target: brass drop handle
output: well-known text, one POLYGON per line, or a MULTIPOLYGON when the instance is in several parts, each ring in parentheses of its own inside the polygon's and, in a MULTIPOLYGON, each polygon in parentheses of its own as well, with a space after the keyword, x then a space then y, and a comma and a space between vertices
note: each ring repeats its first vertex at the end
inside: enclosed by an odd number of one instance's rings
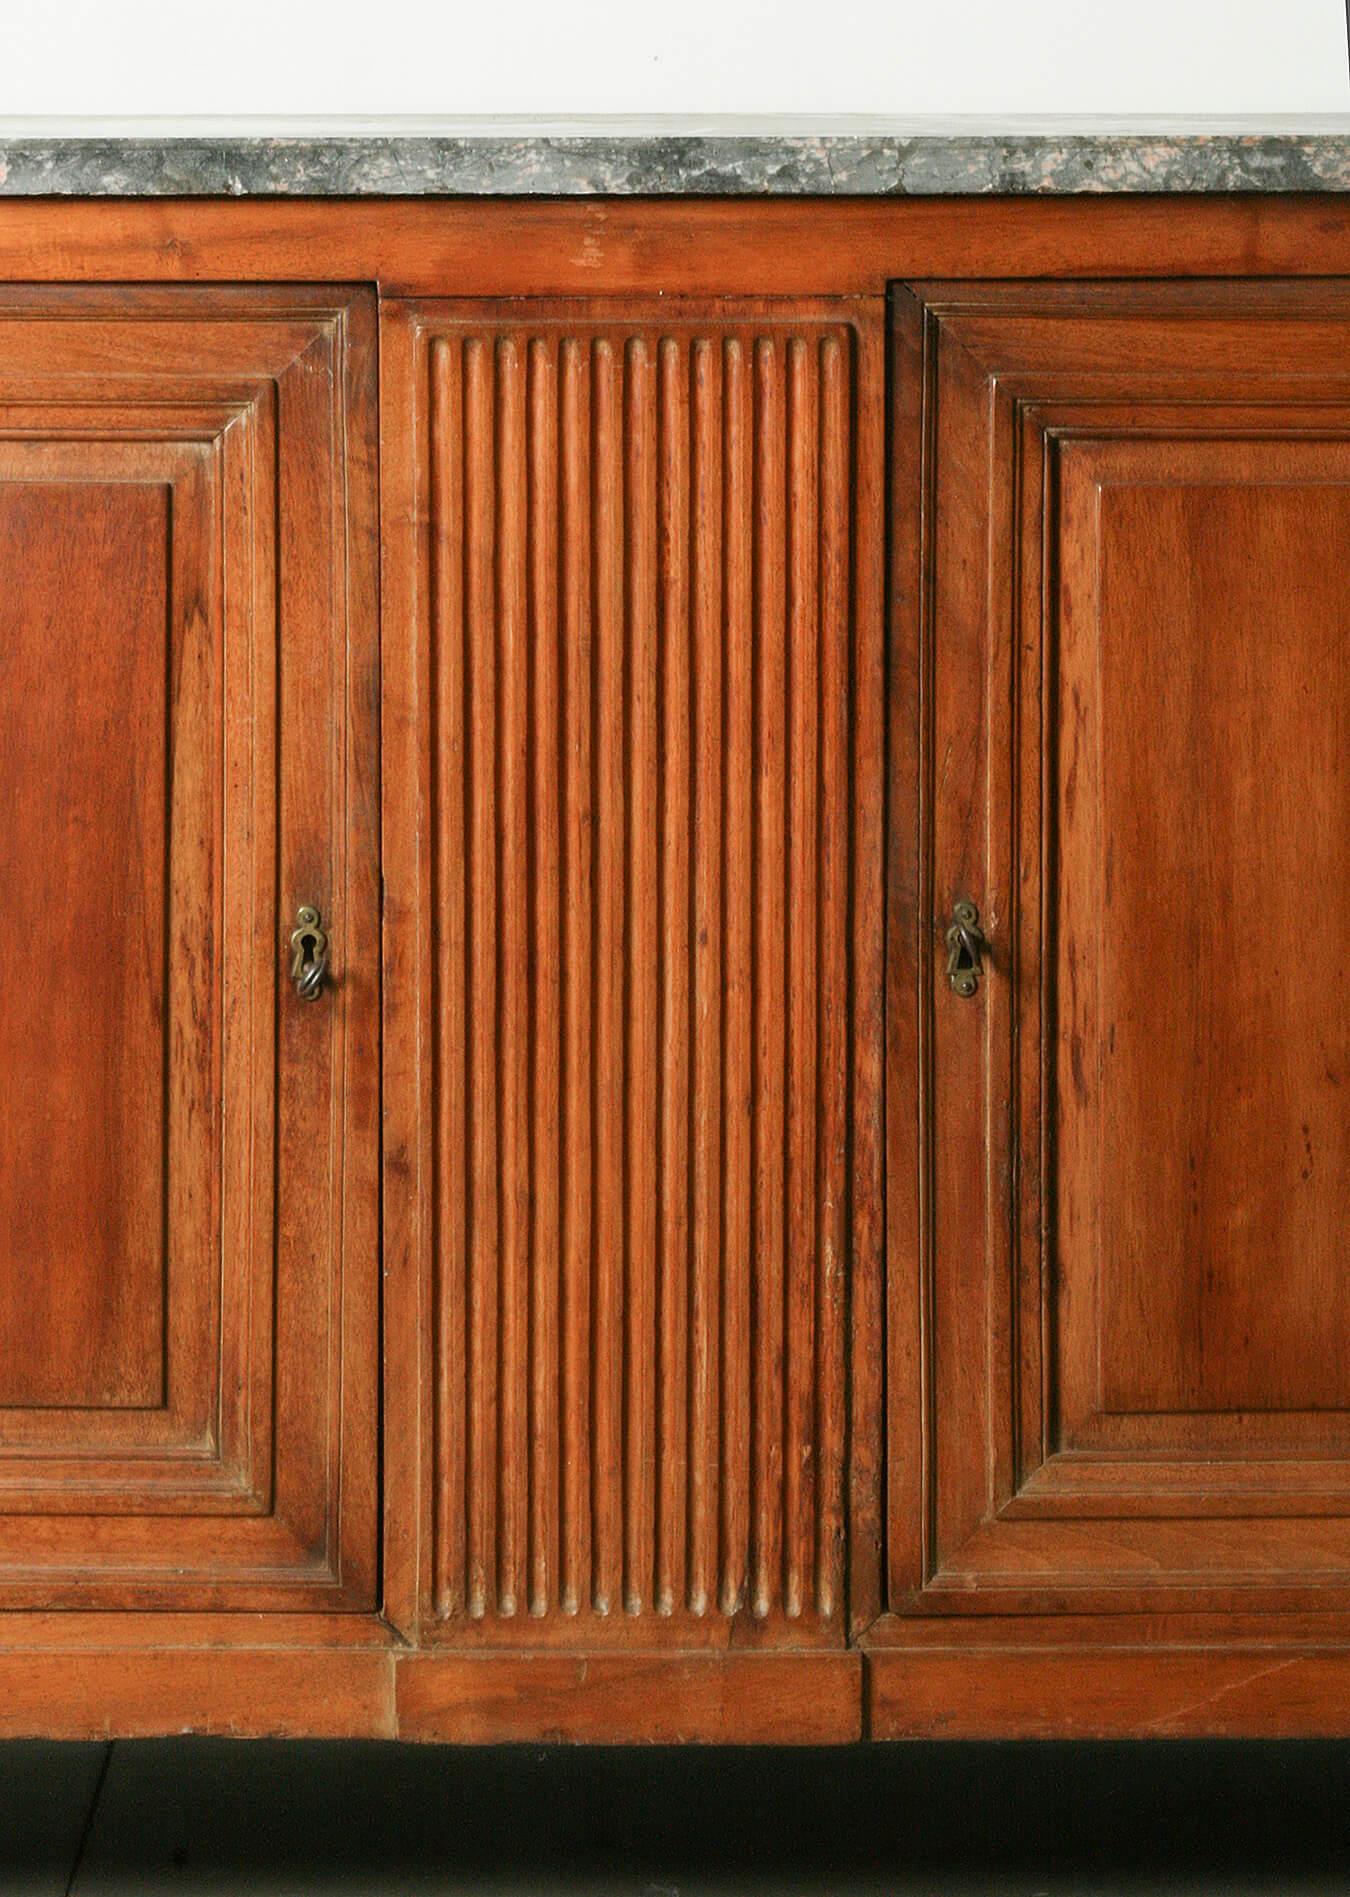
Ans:
POLYGON ((290 937, 291 953, 290 973, 300 1000, 315 1001, 322 991, 328 970, 329 938, 321 923, 320 912, 313 906, 303 904, 297 911, 296 926, 290 937))
POLYGON ((978 908, 971 902, 962 898, 953 905, 953 919, 945 935, 948 950, 946 975, 953 990, 959 997, 970 998, 976 994, 982 973, 982 955, 989 945, 980 927, 978 908))

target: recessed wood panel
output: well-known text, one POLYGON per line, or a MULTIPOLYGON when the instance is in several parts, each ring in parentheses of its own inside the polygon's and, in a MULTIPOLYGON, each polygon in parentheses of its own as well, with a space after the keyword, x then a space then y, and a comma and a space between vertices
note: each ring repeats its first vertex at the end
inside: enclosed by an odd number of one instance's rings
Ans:
POLYGON ((368 504, 370 325, 365 299, 248 292, 8 292, 0 311, 0 542, 4 555, 0 916, 6 945, 0 1064, 8 1102, 0 1144, 0 1596, 3 1605, 334 1606, 373 1603, 377 1258, 374 1243, 374 841, 367 757, 373 639, 368 504), (337 983, 316 1008, 299 1002, 284 980, 284 944, 300 900, 314 901, 334 923, 337 983))
POLYGON ((838 1640, 843 1624, 852 1021, 851 798, 856 648, 876 652, 875 515, 858 520, 858 461, 875 496, 875 432, 857 424, 860 380, 872 377, 875 329, 853 305, 654 311, 417 306, 399 331, 420 416, 418 496, 430 522, 418 619, 428 643, 429 1258, 432 1277, 430 1612, 457 1635, 493 1640, 724 1639, 736 1623, 772 1639, 838 1640))
POLYGON ((0 640, 6 682, 0 710, 0 933, 6 973, 0 987, 0 1069, 24 1098, 24 1111, 0 1117, 0 1406, 148 1407, 162 1402, 164 1373, 164 1123, 166 978, 165 818, 167 759, 169 491, 167 484, 63 485, 0 482, 0 640))
POLYGON ((1350 923, 1343 878, 1350 824, 1343 788, 1350 644, 1343 575, 1350 550, 1350 303, 1341 286, 1003 288, 939 286, 896 300, 901 452, 914 455, 928 537, 900 536, 897 605, 920 672, 919 717, 900 705, 893 808, 923 839, 892 891, 890 1112, 914 1100, 921 1128, 916 1170, 891 1119, 891 1600, 908 1608, 1341 1605, 1350 1592, 1350 1301, 1342 1276, 1348 1145, 1342 1089, 1350 1032, 1342 990, 1350 923), (945 980, 943 932, 958 897, 977 901, 991 949, 978 996, 962 1000, 945 980), (905 980, 921 998, 906 1018, 905 980))
POLYGON ((1111 450, 1072 443, 1062 455, 1060 700, 1082 714, 1059 722, 1060 925, 1055 979, 1066 1000, 1059 1050, 1062 1336, 1085 1347, 1071 1409, 1104 1414, 1343 1410, 1350 1406, 1350 1299, 1342 1283, 1350 1130, 1341 1081, 1350 1039, 1342 975, 1350 966, 1350 907, 1340 891, 1350 852, 1350 799, 1340 793, 1350 735, 1350 608, 1340 564, 1350 549, 1350 444, 1231 443, 1111 450))

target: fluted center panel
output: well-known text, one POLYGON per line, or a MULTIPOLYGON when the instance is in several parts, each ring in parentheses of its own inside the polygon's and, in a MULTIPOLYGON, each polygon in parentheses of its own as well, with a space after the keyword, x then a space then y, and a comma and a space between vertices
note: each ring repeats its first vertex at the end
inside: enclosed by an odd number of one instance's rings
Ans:
POLYGON ((437 318, 422 335, 431 523, 434 958, 435 1609, 441 1618, 540 1623, 722 1623, 732 1616, 833 1639, 842 1612, 849 1079, 851 509, 856 338, 849 320, 793 308, 609 321, 581 314, 437 318))

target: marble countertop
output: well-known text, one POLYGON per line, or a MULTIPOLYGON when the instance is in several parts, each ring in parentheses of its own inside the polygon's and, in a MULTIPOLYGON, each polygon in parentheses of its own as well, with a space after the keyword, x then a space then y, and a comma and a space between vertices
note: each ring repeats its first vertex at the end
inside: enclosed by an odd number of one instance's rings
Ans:
POLYGON ((33 196, 698 195, 860 196, 1127 193, 1350 192, 1350 115, 1298 119, 1188 120, 770 118, 199 120, 0 119, 0 196, 33 196))

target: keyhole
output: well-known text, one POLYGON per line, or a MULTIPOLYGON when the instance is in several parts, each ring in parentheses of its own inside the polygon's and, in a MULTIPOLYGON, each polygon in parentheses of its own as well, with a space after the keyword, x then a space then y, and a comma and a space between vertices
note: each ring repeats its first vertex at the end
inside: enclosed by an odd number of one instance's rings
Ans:
POLYGON ((300 908, 290 940, 291 957, 290 973, 297 986, 300 999, 315 1000, 323 987, 327 970, 328 938, 316 909, 307 904, 300 908))
POLYGON ((984 945, 980 931, 978 910, 970 901, 962 900, 954 905, 952 924, 946 933, 948 955, 946 971, 952 989, 959 997, 970 998, 977 992, 981 974, 981 950, 984 945))

